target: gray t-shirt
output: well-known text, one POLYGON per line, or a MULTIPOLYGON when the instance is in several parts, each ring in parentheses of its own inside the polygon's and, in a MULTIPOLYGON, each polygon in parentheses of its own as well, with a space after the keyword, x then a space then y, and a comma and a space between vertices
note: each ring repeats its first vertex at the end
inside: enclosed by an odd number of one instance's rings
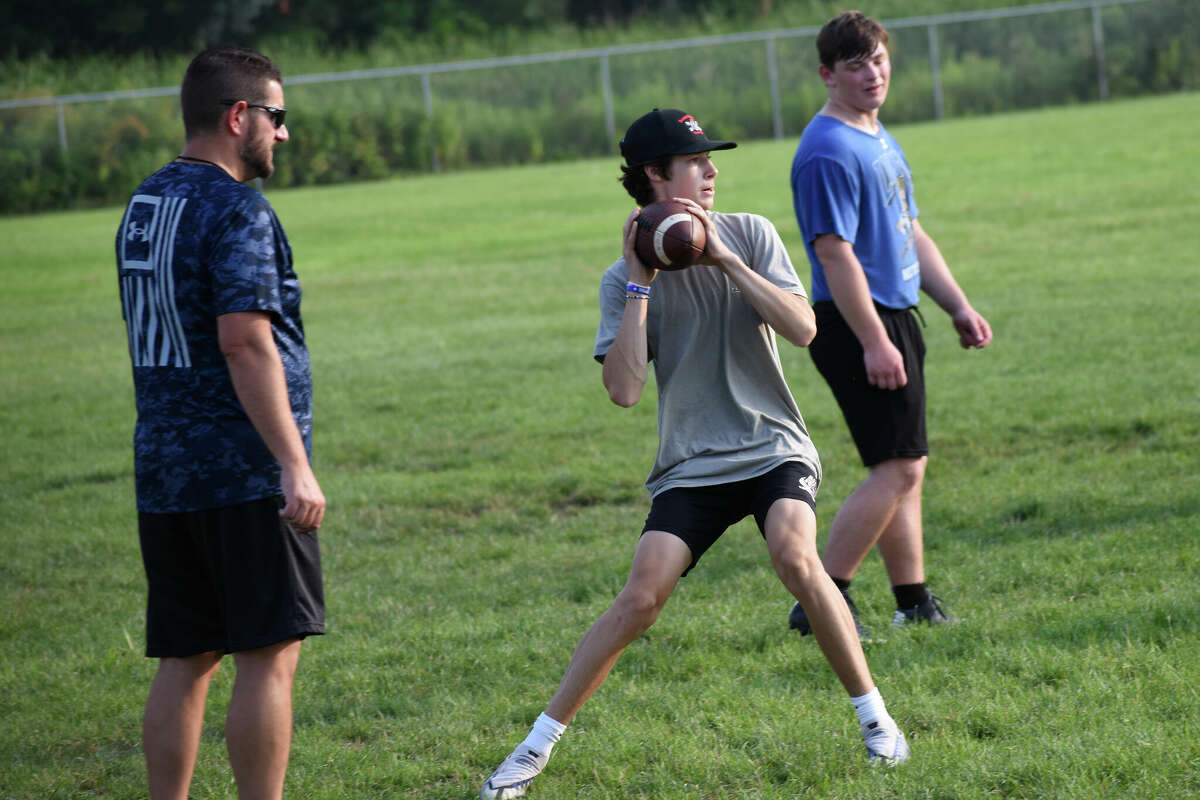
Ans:
MULTIPOLYGON (((788 461, 803 461, 821 475, 818 455, 782 373, 775 334, 727 276, 716 266, 697 266, 677 271, 660 271, 654 280, 647 310, 647 340, 658 389, 659 452, 646 484, 652 497, 670 488, 724 484, 757 477, 788 461)), ((760 215, 710 213, 723 242, 750 267, 778 287, 803 297, 807 296, 774 226, 760 215)), ((615 339, 624 310, 628 270, 623 257, 605 271, 600 288, 601 316, 594 349, 594 356, 601 361, 615 339)))

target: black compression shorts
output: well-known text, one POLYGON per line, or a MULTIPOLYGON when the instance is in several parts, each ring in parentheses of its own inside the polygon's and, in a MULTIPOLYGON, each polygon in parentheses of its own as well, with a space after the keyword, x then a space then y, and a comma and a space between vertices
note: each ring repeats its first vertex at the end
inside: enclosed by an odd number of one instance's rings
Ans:
POLYGON ((752 513, 764 537, 767 512, 776 500, 788 498, 801 500, 815 510, 815 496, 820 481, 813 468, 802 462, 791 460, 760 476, 726 484, 668 489, 655 496, 642 532, 660 531, 672 534, 682 539, 692 552, 692 560, 684 575, 694 567, 702 555, 718 540, 725 530, 752 513))

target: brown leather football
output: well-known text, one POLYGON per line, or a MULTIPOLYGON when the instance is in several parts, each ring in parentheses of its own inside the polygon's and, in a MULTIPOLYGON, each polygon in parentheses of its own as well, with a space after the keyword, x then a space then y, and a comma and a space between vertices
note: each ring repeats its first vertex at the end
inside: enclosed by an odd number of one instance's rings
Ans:
POLYGON ((636 219, 637 230, 635 241, 635 251, 645 267, 666 270, 677 270, 692 266, 700 259, 706 245, 705 227, 681 202, 669 200, 649 204, 642 209, 636 219))

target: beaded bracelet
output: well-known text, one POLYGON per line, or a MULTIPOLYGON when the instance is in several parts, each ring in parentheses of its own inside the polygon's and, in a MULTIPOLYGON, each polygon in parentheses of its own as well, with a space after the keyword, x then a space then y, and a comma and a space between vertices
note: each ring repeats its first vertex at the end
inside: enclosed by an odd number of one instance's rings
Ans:
POLYGON ((635 299, 649 301, 649 294, 631 293, 627 293, 625 296, 627 300, 630 299, 635 299))

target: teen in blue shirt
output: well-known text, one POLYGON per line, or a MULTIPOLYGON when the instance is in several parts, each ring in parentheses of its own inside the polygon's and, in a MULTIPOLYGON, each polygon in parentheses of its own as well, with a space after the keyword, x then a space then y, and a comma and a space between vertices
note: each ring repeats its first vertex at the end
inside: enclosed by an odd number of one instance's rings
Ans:
MULTIPOLYGON (((794 159, 791 177, 795 210, 812 269, 812 289, 818 329, 809 353, 834 393, 869 475, 840 506, 821 560, 858 619, 848 591, 851 578, 871 548, 878 545, 892 585, 897 607, 892 623, 946 622, 949 618, 925 585, 921 498, 928 448, 925 425, 924 341, 913 315, 921 289, 949 314, 964 348, 984 348, 993 338, 987 321, 972 307, 952 275, 936 244, 919 224, 911 171, 901 149, 877 119, 889 88, 890 66, 887 31, 859 12, 847 12, 827 23, 818 36, 819 72, 828 90, 828 101, 805 130, 794 159)), ((810 624, 798 603, 790 614, 790 626, 808 634, 810 624)))

